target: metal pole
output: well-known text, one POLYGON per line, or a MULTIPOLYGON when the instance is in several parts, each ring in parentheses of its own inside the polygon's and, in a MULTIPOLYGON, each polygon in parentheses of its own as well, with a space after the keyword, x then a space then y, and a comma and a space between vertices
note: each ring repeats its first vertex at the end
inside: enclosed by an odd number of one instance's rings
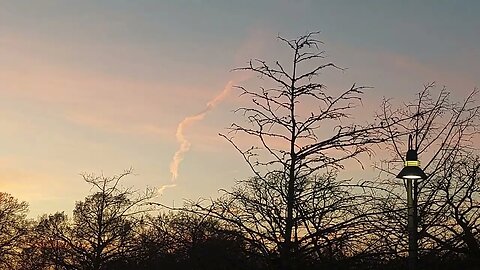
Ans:
POLYGON ((409 249, 408 262, 408 270, 416 270, 417 262, 417 229, 415 225, 416 216, 415 218, 416 211, 416 207, 413 194, 413 179, 407 179, 407 197, 408 219, 408 223, 407 227, 408 231, 409 249))

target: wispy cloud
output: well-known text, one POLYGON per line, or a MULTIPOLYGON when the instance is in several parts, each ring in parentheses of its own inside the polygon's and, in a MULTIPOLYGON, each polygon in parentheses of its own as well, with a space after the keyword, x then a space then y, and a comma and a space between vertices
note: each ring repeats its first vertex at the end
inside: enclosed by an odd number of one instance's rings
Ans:
POLYGON ((232 87, 234 81, 229 81, 221 92, 210 100, 207 104, 205 109, 198 113, 185 118, 178 124, 176 132, 176 139, 179 144, 179 148, 175 153, 170 164, 171 179, 173 183, 178 177, 179 173, 179 168, 180 164, 184 158, 185 153, 189 151, 191 146, 191 142, 187 138, 185 135, 185 129, 192 125, 194 123, 200 121, 205 117, 207 113, 214 109, 221 101, 225 99, 232 87))
MULTIPOLYGON (((213 110, 216 106, 226 98, 234 85, 250 78, 251 74, 242 73, 236 73, 231 80, 227 82, 222 91, 207 102, 205 109, 196 114, 185 117, 177 126, 176 133, 176 138, 179 146, 172 158, 170 165, 170 171, 171 179, 170 184, 163 185, 159 189, 160 195, 166 188, 171 188, 176 186, 175 182, 179 175, 180 164, 191 147, 191 143, 185 134, 186 129, 195 123, 204 119, 209 112, 213 110)), ((236 52, 234 58, 235 65, 243 65, 242 63, 256 55, 260 54, 265 45, 265 40, 266 32, 258 27, 250 31, 248 36, 239 47, 236 52)))

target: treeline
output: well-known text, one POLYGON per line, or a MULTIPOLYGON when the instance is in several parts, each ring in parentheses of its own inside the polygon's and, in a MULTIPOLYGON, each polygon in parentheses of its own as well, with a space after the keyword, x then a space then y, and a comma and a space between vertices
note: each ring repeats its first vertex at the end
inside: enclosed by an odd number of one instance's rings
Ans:
POLYGON ((27 206, 26 202, 20 202, 8 194, 0 192, 0 269, 218 269, 244 269, 248 266, 258 269, 260 261, 252 257, 240 233, 209 217, 195 215, 184 212, 169 212, 154 216, 150 213, 155 209, 144 203, 154 195, 150 191, 142 194, 118 187, 119 181, 131 171, 110 178, 91 176, 85 178, 97 189, 83 200, 76 203, 72 217, 62 212, 43 216, 34 221, 26 219, 27 206))
MULTIPOLYGON (((208 209, 193 201, 182 210, 158 212, 156 207, 147 202, 154 196, 154 192, 139 193, 120 187, 120 180, 131 172, 127 171, 119 176, 110 177, 84 176, 97 189, 76 204, 72 216, 61 212, 42 216, 34 220, 26 218, 28 205, 5 193, 0 193, 0 269, 96 269, 231 269, 278 269, 282 266, 279 247, 282 243, 281 226, 275 220, 281 221, 282 213, 275 212, 284 205, 264 198, 275 191, 266 191, 281 186, 279 179, 272 179, 272 187, 253 178, 239 184, 234 191, 217 200, 208 203, 208 209)), ((395 198, 391 192, 385 193, 361 192, 336 179, 319 178, 305 180, 307 193, 317 192, 320 197, 309 206, 319 209, 313 214, 297 218, 303 223, 298 225, 294 240, 296 245, 291 269, 405 269, 407 248, 406 214, 404 198, 395 198)), ((433 211, 421 211, 420 234, 420 253, 419 258, 421 269, 478 269, 480 192, 476 173, 480 165, 478 157, 469 157, 457 164, 452 176, 449 190, 458 198, 440 196, 422 204, 436 205, 433 211), (437 212, 441 204, 445 209, 437 212)), ((366 185, 357 184, 352 186, 367 189, 366 185)), ((447 194, 448 190, 435 192, 447 194)))
POLYGON ((34 221, 26 219, 27 205, 2 192, 0 206, 0 263, 4 269, 283 269, 405 269, 408 250, 407 216, 405 183, 395 177, 404 165, 407 140, 419 155, 427 178, 414 181, 414 201, 416 205, 419 269, 480 269, 480 197, 478 135, 479 116, 478 93, 476 89, 462 99, 455 99, 446 88, 438 89, 432 84, 425 85, 412 101, 399 104, 385 98, 369 122, 354 119, 360 113, 362 96, 367 87, 354 85, 344 90, 330 89, 318 80, 320 74, 343 68, 326 61, 317 33, 310 33, 293 40, 279 38, 291 53, 291 61, 286 66, 279 61, 252 60, 237 70, 250 72, 261 77, 259 88, 238 87, 243 97, 250 99, 251 103, 236 110, 243 119, 233 123, 226 134, 221 134, 241 155, 252 172, 252 178, 240 180, 234 187, 225 189, 219 199, 190 201, 180 208, 172 208, 154 203, 155 189, 140 193, 121 184, 131 171, 112 177, 83 174, 83 179, 93 187, 91 195, 76 203, 72 216, 61 213, 43 216, 34 221), (352 160, 361 166, 374 166, 379 175, 368 179, 345 179, 341 176, 352 170, 352 160))

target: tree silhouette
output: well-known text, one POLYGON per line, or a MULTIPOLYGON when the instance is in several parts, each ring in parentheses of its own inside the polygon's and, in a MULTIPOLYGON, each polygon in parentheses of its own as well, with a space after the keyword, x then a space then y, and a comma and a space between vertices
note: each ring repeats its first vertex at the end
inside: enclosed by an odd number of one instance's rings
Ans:
POLYGON ((136 247, 134 243, 134 228, 139 220, 138 215, 148 210, 145 203, 155 195, 154 190, 148 190, 144 193, 139 193, 128 188, 122 188, 119 182, 132 173, 130 169, 123 173, 112 177, 98 176, 90 174, 83 174, 84 180, 97 190, 94 193, 86 197, 84 201, 77 202, 73 212, 73 217, 70 221, 63 213, 59 213, 44 217, 40 222, 38 229, 43 236, 46 254, 55 265, 62 265, 69 269, 82 269, 97 270, 104 269, 106 264, 110 261, 126 258, 136 247))
POLYGON ((439 189, 439 200, 444 206, 444 216, 440 217, 440 222, 436 222, 431 226, 436 229, 433 233, 428 230, 424 231, 426 236, 432 239, 444 249, 465 255, 472 260, 478 263, 480 259, 480 157, 470 152, 467 152, 450 158, 445 167, 436 177, 433 181, 435 186, 439 189), (445 232, 441 235, 437 234, 439 230, 445 232))
POLYGON ((344 160, 357 159, 362 153, 371 154, 370 145, 381 142, 385 139, 379 131, 379 124, 357 125, 350 120, 350 115, 359 104, 365 87, 353 85, 344 91, 333 91, 318 81, 319 75, 327 70, 341 70, 335 63, 324 62, 324 52, 319 47, 323 44, 317 39, 318 33, 312 32, 291 41, 280 37, 280 41, 290 49, 292 59, 288 66, 276 61, 272 64, 256 59, 235 70, 251 72, 261 77, 263 85, 256 91, 239 85, 241 95, 250 98, 251 105, 235 110, 247 120, 243 123, 234 123, 227 134, 221 134, 243 157, 254 175, 250 180, 240 182, 234 191, 228 193, 220 200, 210 205, 195 204, 196 211, 204 211, 237 225, 251 239, 251 243, 268 256, 278 252, 281 269, 293 269, 313 253, 320 257, 348 242, 350 237, 356 233, 347 232, 355 222, 361 224, 360 218, 366 215, 353 212, 363 209, 361 197, 348 193, 352 186, 344 182, 335 183, 334 179, 338 171, 344 168, 344 160), (257 139, 255 145, 246 145, 241 141, 246 137, 257 139))
POLYGON ((377 248, 387 253, 398 255, 404 254, 406 245, 405 227, 406 221, 403 181, 393 178, 400 170, 398 160, 403 160, 406 149, 401 142, 407 142, 406 135, 413 135, 414 146, 418 151, 424 170, 429 178, 418 182, 414 189, 415 199, 418 204, 418 229, 420 256, 427 256, 430 252, 439 255, 477 252, 473 238, 477 239, 476 245, 478 246, 478 236, 468 237, 474 233, 478 217, 475 211, 479 207, 476 187, 475 157, 478 153, 472 142, 478 131, 479 106, 475 104, 478 93, 474 89, 463 102, 455 102, 451 100, 451 94, 444 87, 435 98, 430 91, 435 88, 433 83, 425 85, 415 101, 404 104, 396 110, 389 100, 385 101, 379 117, 387 124, 397 120, 396 124, 388 125, 385 131, 391 138, 384 147, 391 152, 394 160, 385 160, 378 168, 381 172, 380 178, 385 192, 377 194, 381 199, 376 207, 385 210, 383 215, 379 215, 376 234, 379 240, 385 246, 377 248))
POLYGON ((259 269, 255 260, 251 258, 245 248, 245 242, 242 235, 226 227, 217 220, 209 216, 200 216, 187 212, 167 212, 154 217, 148 215, 144 217, 143 222, 136 226, 137 233, 135 244, 138 248, 125 260, 118 260, 110 262, 107 266, 113 269, 196 269, 200 270, 207 269, 259 269))
POLYGON ((15 267, 18 262, 18 256, 25 244, 29 230, 29 223, 26 217, 28 210, 28 204, 25 202, 20 202, 15 198, 9 194, 0 192, 0 268, 7 269, 15 269, 15 267))

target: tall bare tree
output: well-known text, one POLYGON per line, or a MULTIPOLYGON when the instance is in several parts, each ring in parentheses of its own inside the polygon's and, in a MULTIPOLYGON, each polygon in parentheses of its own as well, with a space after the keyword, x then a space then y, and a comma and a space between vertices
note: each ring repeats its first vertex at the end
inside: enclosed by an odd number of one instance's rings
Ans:
POLYGON ((352 234, 345 229, 363 216, 352 213, 363 207, 360 198, 347 192, 351 186, 346 183, 336 183, 333 179, 338 171, 344 168, 344 161, 358 159, 360 154, 372 154, 369 145, 383 141, 377 125, 371 124, 360 125, 352 122, 351 115, 359 104, 365 87, 354 85, 345 90, 328 89, 319 79, 319 75, 328 70, 342 70, 332 62, 326 62, 317 31, 292 40, 278 38, 290 50, 291 60, 287 65, 275 60, 271 64, 258 59, 249 61, 247 65, 235 70, 250 72, 259 76, 263 83, 256 91, 243 86, 238 86, 242 95, 250 99, 251 105, 235 110, 245 118, 246 122, 234 123, 227 134, 221 134, 243 157, 254 175, 251 179, 242 182, 231 192, 227 192, 222 199, 209 206, 196 206, 237 225, 252 239, 252 245, 256 245, 267 253, 278 252, 282 269, 292 269, 305 259, 306 249, 314 250, 333 249, 343 238, 345 243, 352 234), (254 145, 245 145, 241 140, 246 137, 257 139, 254 145), (331 243, 333 238, 337 239, 336 244, 331 243))

